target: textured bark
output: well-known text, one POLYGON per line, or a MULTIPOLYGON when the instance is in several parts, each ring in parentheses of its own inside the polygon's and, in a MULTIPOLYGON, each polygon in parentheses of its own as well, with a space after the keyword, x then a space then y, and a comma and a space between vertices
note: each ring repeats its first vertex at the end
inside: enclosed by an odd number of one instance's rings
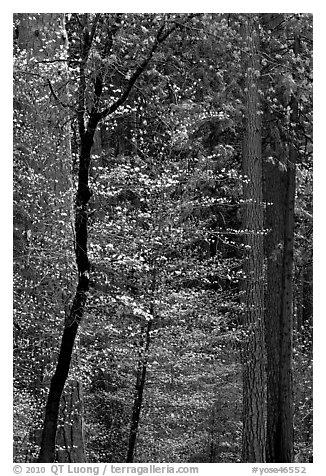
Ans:
POLYGON ((267 357, 267 462, 293 462, 293 395, 292 380, 293 316, 292 304, 293 300, 293 278, 292 274, 293 262, 294 193, 294 171, 289 168, 286 172, 278 170, 270 171, 267 177, 268 183, 268 201, 273 204, 268 206, 267 221, 273 228, 269 234, 268 241, 267 287, 266 298, 266 335, 267 357), (286 198, 281 202, 280 197, 286 198), (272 180, 273 176, 277 180, 272 180))
POLYGON ((294 216, 295 194, 295 171, 296 153, 291 145, 290 159, 287 172, 287 189, 284 238, 283 271, 282 282, 283 286, 282 295, 282 305, 280 345, 280 408, 278 418, 278 425, 277 429, 278 443, 276 457, 278 462, 293 462, 294 442, 293 411, 293 384, 292 377, 293 343, 293 265, 294 243, 294 216))
POLYGON ((265 315, 267 359, 267 443, 266 447, 267 457, 267 461, 276 461, 276 455, 275 455, 278 439, 279 387, 280 351, 281 317, 282 301, 282 285, 284 222, 284 211, 286 180, 285 172, 276 164, 268 163, 266 166, 266 189, 267 213, 266 224, 268 229, 270 230, 266 238, 267 258, 267 289, 265 299, 266 306, 265 315))
MULTIPOLYGON (((267 226, 269 230, 266 240, 268 257, 267 268, 266 314, 265 312, 267 359, 267 436, 266 445, 268 462, 288 463, 293 462, 293 393, 292 370, 293 348, 293 263, 294 241, 294 218, 296 170, 297 155, 292 134, 290 133, 289 144, 285 144, 285 150, 288 150, 288 157, 273 164, 267 164, 266 173, 267 226)), ((291 109, 290 123, 296 124, 298 119, 298 107, 296 99, 292 97, 290 105, 291 109)), ((297 40, 293 51, 298 54, 298 45, 297 40)))
POLYGON ((245 84, 246 116, 243 155, 243 172, 248 181, 244 185, 244 206, 243 225, 245 236, 246 255, 244 259, 245 284, 244 311, 244 337, 242 357, 243 371, 243 423, 242 462, 263 462, 265 458, 264 403, 264 341, 263 312, 264 306, 263 283, 263 217, 261 131, 261 124, 260 105, 258 89, 259 73, 259 42, 255 19, 252 15, 248 15, 244 20, 243 30, 247 51, 246 57, 245 84))

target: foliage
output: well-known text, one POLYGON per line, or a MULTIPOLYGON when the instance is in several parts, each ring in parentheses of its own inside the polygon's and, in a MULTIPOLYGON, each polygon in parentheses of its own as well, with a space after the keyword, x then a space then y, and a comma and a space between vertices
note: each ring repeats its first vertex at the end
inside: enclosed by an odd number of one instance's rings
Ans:
MULTIPOLYGON (((147 374, 135 456, 136 462, 240 462, 241 449, 241 378, 238 343, 242 335, 241 287, 243 282, 242 205, 243 182, 247 179, 241 175, 241 146, 243 131, 243 79, 241 17, 234 14, 198 14, 193 16, 170 14, 66 14, 66 33, 58 26, 56 35, 67 34, 69 45, 53 47, 50 33, 42 39, 47 55, 15 44, 14 61, 14 381, 15 461, 32 461, 37 455, 47 388, 56 363, 60 335, 74 295, 77 277, 74 261, 74 220, 73 199, 76 189, 80 141, 78 119, 82 35, 98 22, 84 75, 86 96, 85 117, 90 117, 100 73, 103 83, 99 107, 104 111, 118 101, 138 66, 146 59, 160 27, 179 26, 156 51, 121 107, 102 119, 95 134, 90 167, 91 196, 88 213, 88 252, 91 263, 90 288, 70 377, 82 383, 87 457, 92 462, 125 462, 138 365, 144 358, 144 328, 152 321, 147 359, 147 374)), ((295 306, 298 325, 295 345, 296 460, 307 461, 311 454, 311 208, 311 108, 311 54, 308 40, 303 42, 299 59, 291 56, 288 39, 295 30, 309 39, 311 18, 306 15, 286 15, 286 27, 273 39, 262 29, 262 70, 264 107, 271 115, 264 128, 264 159, 276 160, 275 143, 283 146, 292 126, 300 156, 297 178, 295 254, 295 306), (294 92, 300 101, 300 123, 288 125, 287 100, 294 92), (295 77, 288 72, 296 65, 295 77)), ((16 17, 16 28, 22 27, 22 18, 16 17)), ((32 21, 41 21, 42 13, 32 21)))

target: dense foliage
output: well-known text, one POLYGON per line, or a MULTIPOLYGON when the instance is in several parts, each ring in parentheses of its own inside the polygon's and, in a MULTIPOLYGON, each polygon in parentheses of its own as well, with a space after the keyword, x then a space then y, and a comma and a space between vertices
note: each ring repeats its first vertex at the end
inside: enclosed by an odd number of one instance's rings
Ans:
MULTIPOLYGON (((93 109, 105 111, 95 131, 89 171, 88 240, 90 278, 84 314, 79 329, 65 394, 75 395, 76 381, 82 390, 69 415, 62 404, 58 426, 83 424, 84 451, 88 462, 126 462, 137 391, 141 375, 146 371, 134 458, 135 462, 241 462, 242 390, 240 348, 243 337, 244 233, 242 225, 243 187, 247 180, 242 171, 243 120, 244 116, 243 15, 211 14, 180 15, 170 14, 16 14, 14 20, 14 457, 17 462, 35 461, 39 452, 48 387, 56 366, 63 327, 68 321, 79 275, 75 262, 75 196, 78 186, 78 158, 81 145, 80 116, 82 105, 85 122, 91 118, 93 109), (85 104, 79 103, 84 86, 85 104), (90 50, 85 54, 87 37, 90 50), (129 82, 140 71, 133 84, 129 82)), ((261 86, 263 125, 263 161, 280 164, 292 128, 299 157, 296 180, 294 275, 294 381, 295 461, 309 461, 312 454, 312 103, 311 16, 286 14, 272 32, 261 19, 261 86), (299 104, 299 120, 290 124, 289 101, 294 94, 299 104), (300 55, 292 54, 293 35, 300 36, 300 55)), ((57 439, 56 458, 60 462, 60 447, 70 444, 57 439)))

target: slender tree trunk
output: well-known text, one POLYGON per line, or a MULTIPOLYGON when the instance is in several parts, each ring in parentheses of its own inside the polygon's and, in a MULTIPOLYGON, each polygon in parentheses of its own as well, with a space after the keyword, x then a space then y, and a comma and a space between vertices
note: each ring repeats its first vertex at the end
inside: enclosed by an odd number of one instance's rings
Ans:
POLYGON ((126 462, 131 463, 133 462, 140 417, 142 405, 144 388, 145 386, 147 366, 148 353, 150 342, 150 334, 153 320, 149 320, 146 327, 145 339, 145 343, 141 343, 141 347, 138 364, 133 408, 129 438, 129 443, 127 457, 126 462))
POLYGON ((90 265, 87 252, 87 238, 88 232, 87 225, 88 221, 87 206, 91 195, 88 184, 88 180, 91 148, 95 129, 97 125, 97 120, 91 117, 88 130, 81 137, 81 148, 79 164, 78 184, 78 188, 76 196, 75 217, 75 245, 76 259, 78 271, 78 283, 76 292, 68 321, 65 326, 62 338, 58 361, 55 373, 52 378, 46 408, 39 462, 53 462, 55 455, 55 442, 60 401, 63 389, 68 376, 74 344, 78 328, 84 313, 89 287, 89 281, 90 265))
POLYGON ((245 234, 245 243, 246 253, 244 259, 245 284, 244 311, 244 337, 242 357, 243 371, 243 423, 242 462, 263 462, 265 457, 264 406, 264 342, 263 311, 264 307, 263 286, 263 215, 261 135, 261 123, 260 104, 258 88, 259 76, 259 41, 256 20, 252 15, 248 15, 245 19, 243 28, 246 47, 245 91, 246 113, 243 155, 243 173, 247 178, 244 184, 244 213, 243 226, 245 234))
MULTIPOLYGON (((149 50, 147 55, 135 69, 120 97, 108 107, 100 111, 102 93, 104 85, 103 71, 100 67, 95 71, 96 77, 94 83, 92 105, 87 123, 85 125, 87 78, 86 73, 90 52, 101 14, 94 14, 90 22, 90 14, 80 14, 78 20, 80 37, 79 78, 76 115, 78 124, 80 143, 80 149, 78 171, 78 187, 75 202, 75 249, 78 274, 78 283, 69 318, 64 329, 56 370, 52 378, 46 407, 39 462, 53 462, 55 457, 55 445, 60 399, 68 376, 76 334, 84 313, 89 288, 90 268, 87 249, 88 235, 88 205, 91 195, 89 187, 89 173, 91 158, 91 150, 94 140, 94 136, 99 122, 115 112, 128 98, 136 82, 146 68, 159 46, 180 26, 176 23, 167 30, 164 22, 159 29, 154 42, 149 50)), ((105 48, 108 55, 111 50, 114 37, 120 27, 121 15, 116 13, 115 24, 108 29, 105 48)))
MULTIPOLYGON (((37 115, 33 126, 39 135, 39 156, 46 158, 46 162, 42 164, 42 171, 49 184, 53 184, 53 194, 57 201, 67 213, 67 220, 60 231, 67 237, 71 234, 72 196, 70 127, 67 121, 67 110, 62 107, 54 91, 60 88, 62 101, 68 102, 67 86, 68 80, 68 70, 66 64, 60 61, 60 74, 55 77, 49 77, 47 86, 49 94, 48 101, 48 108, 45 115, 37 115)), ((48 60, 55 60, 59 51, 61 61, 63 52, 68 53, 68 45, 64 14, 51 13, 27 14, 15 14, 17 24, 15 42, 16 51, 25 50, 28 59, 32 58, 36 59, 45 65, 48 60)), ((57 293, 52 292, 59 305, 64 305, 63 298, 64 294, 61 285, 67 279, 69 289, 70 279, 69 262, 66 266, 61 267, 59 280, 57 284, 57 293)), ((74 426, 69 434, 74 434, 74 439, 82 440, 82 433, 77 434, 82 426, 82 419, 81 412, 75 412, 73 420, 74 426)), ((80 385, 77 381, 73 381, 64 395, 65 401, 76 402, 76 388, 80 392, 80 385)), ((71 415, 64 415, 69 405, 64 405, 61 410, 63 420, 71 419, 71 415)), ((58 224, 53 220, 51 233, 54 237, 58 232, 58 224)), ((41 439, 36 431, 36 435, 31 435, 36 444, 41 444, 41 439)), ((45 199, 40 198, 41 206, 45 208, 50 206, 45 199)), ((34 166, 40 168, 39 159, 38 155, 34 166)), ((66 249, 61 249, 64 257, 66 249)), ((78 447, 82 449, 83 445, 79 443, 78 447)), ((50 233, 50 229, 47 225, 47 232, 50 233)))
POLYGON ((126 463, 130 463, 133 462, 140 417, 142 405, 144 388, 145 387, 148 355, 151 339, 151 333, 154 316, 154 295, 156 287, 156 270, 154 267, 151 282, 151 286, 150 290, 152 298, 150 305, 150 312, 151 318, 147 323, 142 330, 142 335, 140 343, 140 347, 136 381, 132 416, 130 429, 128 450, 126 463))

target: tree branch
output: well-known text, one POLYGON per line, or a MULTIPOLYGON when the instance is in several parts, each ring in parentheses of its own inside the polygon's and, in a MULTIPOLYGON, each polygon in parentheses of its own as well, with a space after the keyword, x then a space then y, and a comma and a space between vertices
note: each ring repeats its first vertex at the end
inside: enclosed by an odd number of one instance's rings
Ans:
POLYGON ((63 107, 66 108, 72 108, 72 106, 68 104, 64 103, 59 99, 54 90, 50 80, 51 79, 47 78, 47 82, 48 84, 52 95, 56 101, 57 102, 63 107))
POLYGON ((164 22, 159 29, 156 35, 155 40, 145 59, 144 59, 136 69, 130 78, 124 91, 120 97, 110 106, 103 110, 100 114, 100 118, 103 119, 114 112, 125 102, 129 95, 132 88, 142 73, 143 73, 154 54, 160 45, 162 43, 178 28, 183 25, 178 24, 180 23, 175 22, 173 26, 164 32, 165 22, 164 22))
MULTIPOLYGON (((86 27, 83 27, 83 33, 81 57, 80 68, 80 80, 78 90, 78 101, 77 118, 79 129, 80 138, 84 135, 85 131, 85 97, 86 85, 85 70, 89 54, 96 31, 97 25, 99 20, 100 14, 96 14, 95 18, 92 25, 91 32, 89 33, 86 27)), ((83 26, 77 17, 81 27, 83 26)))

